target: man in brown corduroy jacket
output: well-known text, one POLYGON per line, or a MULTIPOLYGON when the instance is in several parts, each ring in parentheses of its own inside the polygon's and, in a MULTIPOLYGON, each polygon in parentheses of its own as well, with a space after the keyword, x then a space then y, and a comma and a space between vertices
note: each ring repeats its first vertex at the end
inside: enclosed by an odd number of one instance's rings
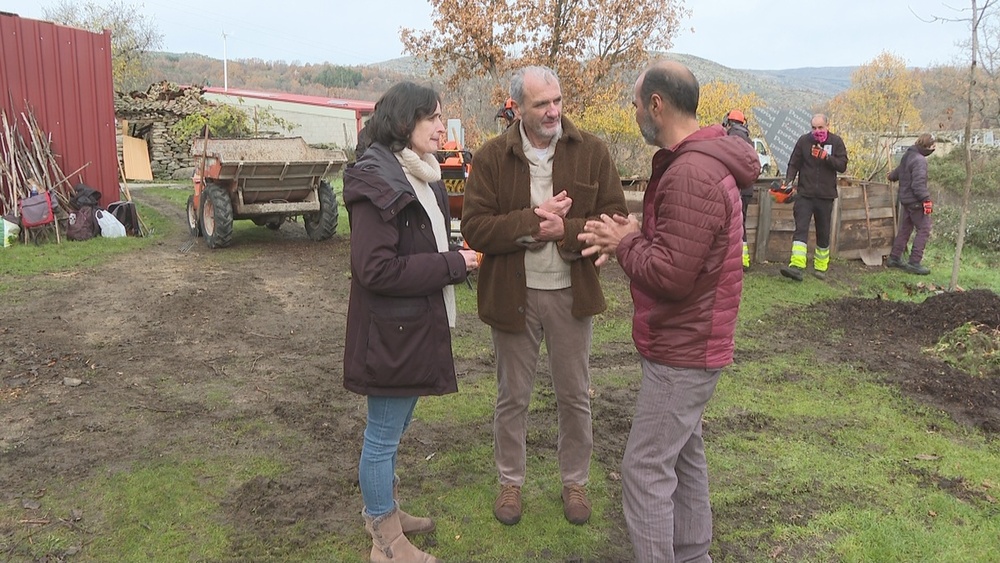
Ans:
POLYGON ((593 316, 606 308, 594 260, 580 256, 584 245, 576 239, 588 218, 627 213, 621 181, 606 145, 594 135, 579 130, 561 113, 562 96, 557 75, 546 67, 525 67, 513 76, 510 94, 521 118, 502 134, 486 143, 477 153, 465 190, 461 232, 470 246, 484 254, 479 276, 478 303, 480 318, 491 327, 497 362, 498 392, 494 423, 495 457, 501 488, 493 513, 502 524, 515 525, 521 517, 521 487, 525 481, 527 416, 541 340, 545 339, 559 416, 558 452, 565 517, 574 524, 584 524, 592 512, 585 492, 593 443, 589 394, 589 357, 593 316))

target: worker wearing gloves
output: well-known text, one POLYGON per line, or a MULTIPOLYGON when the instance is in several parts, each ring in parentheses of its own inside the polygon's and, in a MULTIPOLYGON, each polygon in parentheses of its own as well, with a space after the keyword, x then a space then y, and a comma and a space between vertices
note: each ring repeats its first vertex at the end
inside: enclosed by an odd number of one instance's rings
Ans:
POLYGON ((925 245, 930 235, 932 223, 931 219, 932 203, 928 186, 928 171, 927 158, 935 149, 935 138, 930 134, 926 133, 919 136, 914 144, 908 148, 896 169, 888 174, 889 181, 899 181, 898 200, 901 208, 899 228, 887 261, 887 267, 900 268, 917 275, 926 275, 930 273, 929 269, 921 264, 925 245), (907 263, 903 263, 902 257, 914 228, 916 231, 907 263))
POLYGON ((788 164, 785 184, 791 186, 797 175, 798 181, 793 210, 795 225, 789 265, 780 269, 781 275, 796 281, 802 281, 807 262, 807 246, 810 221, 815 221, 816 245, 813 261, 813 274, 820 279, 825 279, 828 271, 830 252, 831 219, 834 201, 838 197, 837 174, 846 172, 848 161, 847 149, 842 139, 828 130, 829 120, 824 114, 815 114, 811 121, 811 132, 803 135, 797 140, 788 164))

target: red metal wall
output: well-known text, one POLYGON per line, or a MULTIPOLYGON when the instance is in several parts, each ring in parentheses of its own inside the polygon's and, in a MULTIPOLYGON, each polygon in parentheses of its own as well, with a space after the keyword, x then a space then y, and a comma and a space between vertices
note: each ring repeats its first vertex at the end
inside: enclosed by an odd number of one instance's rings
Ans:
POLYGON ((70 182, 74 185, 81 181, 100 191, 102 207, 120 199, 111 57, 110 31, 99 34, 79 29, 21 17, 0 12, 0 102, 9 119, 20 120, 18 130, 24 137, 28 130, 20 115, 30 109, 42 130, 51 135, 52 150, 60 156, 58 160, 63 174, 68 175, 89 162, 86 168, 71 177, 70 182))

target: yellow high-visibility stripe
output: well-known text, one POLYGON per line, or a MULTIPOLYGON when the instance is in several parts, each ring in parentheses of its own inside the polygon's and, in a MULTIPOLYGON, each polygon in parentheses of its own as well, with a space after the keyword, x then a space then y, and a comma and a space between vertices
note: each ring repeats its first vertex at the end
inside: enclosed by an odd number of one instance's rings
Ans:
POLYGON ((826 272, 829 266, 830 248, 816 248, 814 256, 814 269, 819 272, 826 272))
POLYGON ((796 267, 802 269, 806 269, 807 255, 807 247, 806 243, 798 241, 793 241, 790 261, 789 266, 796 267))

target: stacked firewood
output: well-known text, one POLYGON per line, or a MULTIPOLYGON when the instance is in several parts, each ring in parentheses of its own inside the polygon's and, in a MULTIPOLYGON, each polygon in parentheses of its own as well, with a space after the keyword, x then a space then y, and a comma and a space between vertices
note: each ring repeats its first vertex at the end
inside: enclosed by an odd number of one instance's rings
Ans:
POLYGON ((204 89, 196 86, 181 86, 165 81, 150 85, 145 92, 134 91, 128 94, 116 93, 115 106, 116 115, 139 116, 160 115, 164 113, 171 113, 180 116, 185 116, 202 112, 206 103, 202 96, 204 89))
POLYGON ((16 214, 18 200, 29 196, 32 189, 39 191, 51 190, 64 208, 72 194, 72 188, 69 178, 83 170, 87 165, 67 175, 63 174, 51 144, 51 135, 45 133, 39 126, 30 109, 17 115, 8 115, 6 111, 0 110, 0 215, 11 213, 16 214))

